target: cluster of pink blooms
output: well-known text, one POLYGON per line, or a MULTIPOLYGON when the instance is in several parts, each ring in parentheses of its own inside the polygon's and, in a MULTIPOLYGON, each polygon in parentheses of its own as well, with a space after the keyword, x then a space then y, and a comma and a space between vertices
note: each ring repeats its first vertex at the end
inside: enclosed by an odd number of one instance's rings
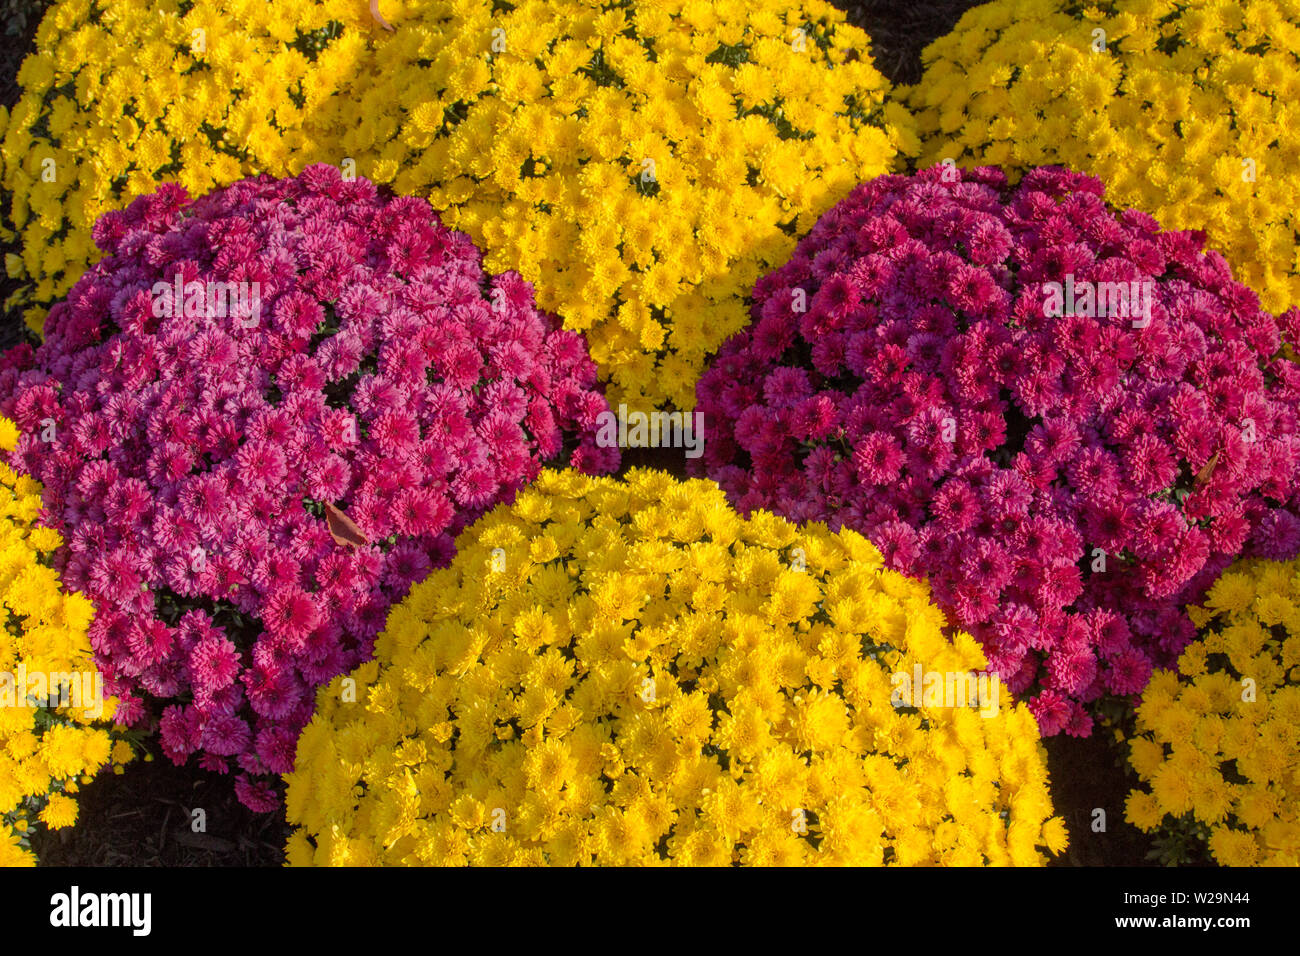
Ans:
POLYGON ((1271 317, 1197 232, 1162 232, 1153 219, 1134 210, 1109 211, 1098 180, 1057 168, 1035 169, 1014 189, 995 168, 966 171, 937 167, 911 177, 887 176, 861 186, 818 222, 789 263, 758 281, 751 326, 726 344, 698 387, 699 407, 712 428, 701 464, 743 510, 761 509, 865 532, 897 570, 930 577, 936 599, 956 624, 976 635, 1011 692, 1027 696, 1044 734, 1091 732, 1088 702, 1142 691, 1154 667, 1171 667, 1194 631, 1183 610, 1237 554, 1291 558, 1300 551, 1297 487, 1300 368, 1281 354, 1281 340, 1300 341, 1300 312, 1271 317), (1138 294, 1127 317, 1111 292, 1105 309, 1076 292, 1121 282, 1138 294))
POLYGON ((279 800, 269 778, 291 769, 298 735, 313 711, 314 689, 368 658, 389 606, 433 568, 449 562, 456 532, 533 479, 546 460, 562 457, 589 473, 616 469, 619 451, 596 446, 596 417, 607 408, 583 340, 535 309, 531 287, 515 273, 487 277, 471 240, 440 225, 425 200, 383 197, 364 178, 346 182, 332 166, 314 166, 291 180, 246 180, 194 201, 173 184, 99 219, 93 235, 106 255, 49 314, 44 345, 11 350, 0 362, 0 409, 24 431, 11 464, 43 481, 47 520, 66 537, 56 559, 68 586, 90 595, 97 607, 90 638, 125 724, 145 719, 147 699, 159 703, 162 749, 178 764, 196 753, 202 767, 235 774, 239 798, 253 809, 272 809, 279 800))

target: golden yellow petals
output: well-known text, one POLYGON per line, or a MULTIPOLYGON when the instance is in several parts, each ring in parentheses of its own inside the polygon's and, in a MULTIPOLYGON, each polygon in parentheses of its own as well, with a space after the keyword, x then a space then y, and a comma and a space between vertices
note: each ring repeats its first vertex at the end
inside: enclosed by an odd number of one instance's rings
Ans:
MULTIPOLYGON (((52 529, 32 525, 40 512, 40 484, 0 463, 0 589, 5 627, 0 633, 0 814, 11 826, 0 826, 0 865, 25 865, 35 858, 24 846, 31 827, 38 822, 52 829, 72 826, 77 819, 77 805, 72 795, 99 770, 111 765, 118 770, 133 757, 131 747, 114 733, 111 722, 117 703, 112 699, 80 698, 97 686, 88 632, 94 608, 84 596, 63 591, 58 574, 46 564, 46 555, 60 544, 60 535, 52 529), (54 674, 71 674, 82 684, 74 691, 65 679, 52 686, 54 674)), ((12 421, 0 418, 0 448, 13 449, 20 433, 12 421)))
POLYGON ((1300 595, 1300 562, 1241 561, 1222 574, 1193 615, 1199 635, 1180 657, 1178 673, 1159 671, 1153 676, 1137 711, 1136 734, 1129 743, 1130 765, 1140 781, 1126 803, 1126 819, 1144 831, 1195 839, 1187 814, 1208 831, 1208 851, 1220 865, 1295 865, 1300 853, 1300 803, 1294 785, 1300 778, 1300 677, 1291 663, 1300 659, 1300 632, 1290 627, 1300 595))
POLYGON ((622 480, 546 470, 512 505, 498 507, 460 535, 452 564, 420 583, 391 612, 373 661, 354 674, 364 702, 345 704, 334 687, 323 689, 288 778, 288 818, 298 827, 286 852, 291 865, 332 865, 364 858, 387 864, 577 865, 1037 864, 1066 846, 1065 826, 1052 813, 1043 756, 1032 715, 1011 701, 985 714, 971 705, 894 701, 898 675, 916 667, 984 665, 969 635, 951 642, 923 584, 880 571, 881 557, 861 535, 791 525, 764 512, 746 520, 732 511, 716 484, 634 469, 622 480), (503 589, 489 559, 495 548, 507 549, 522 568, 516 584, 503 589), (897 643, 892 656, 872 650, 881 633, 897 643))

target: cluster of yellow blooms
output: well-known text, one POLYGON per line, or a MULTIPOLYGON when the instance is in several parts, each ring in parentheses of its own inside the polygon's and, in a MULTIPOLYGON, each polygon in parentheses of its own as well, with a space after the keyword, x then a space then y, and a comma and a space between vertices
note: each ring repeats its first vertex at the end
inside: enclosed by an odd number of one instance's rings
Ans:
POLYGON ((814 524, 801 528, 762 512, 742 520, 714 483, 634 468, 623 481, 548 470, 510 506, 501 506, 462 534, 452 566, 432 574, 392 611, 373 660, 322 689, 288 781, 287 818, 299 826, 286 847, 290 865, 529 865, 1040 864, 1067 843, 1063 821, 1052 814, 1044 752, 1031 713, 1005 700, 990 712, 911 698, 894 705, 895 674, 914 670, 966 674, 985 665, 979 646, 965 633, 950 640, 926 584, 890 572, 866 538, 814 524))
POLYGON ((172 0, 62 0, 50 8, 36 35, 36 52, 26 59, 17 76, 23 95, 7 118, 0 107, 4 188, 13 195, 7 223, 20 233, 22 254, 5 262, 10 275, 29 277, 30 283, 18 293, 30 325, 39 330, 46 310, 97 257, 90 231, 97 216, 155 190, 160 182, 179 181, 194 197, 260 171, 286 176, 304 166, 305 118, 350 75, 365 46, 364 32, 373 27, 365 4, 351 0, 225 0, 218 4, 172 0))
POLYGON ((1208 0, 1191 4, 1174 0, 1107 0, 1086 4, 1046 0, 996 0, 968 11, 953 32, 928 47, 923 82, 903 93, 917 113, 924 165, 951 158, 961 165, 992 164, 1014 167, 1059 163, 1101 177, 1113 202, 1148 211, 1170 229, 1202 229, 1268 309, 1277 313, 1300 302, 1300 266, 1296 238, 1300 223, 1300 177, 1294 168, 1300 140, 1295 104, 1300 98, 1300 3, 1295 0, 1208 0))
POLYGON ((9 267, 36 280, 33 301, 42 306, 67 289, 92 254, 88 231, 96 215, 174 178, 197 194, 255 171, 295 173, 310 162, 330 162, 407 195, 427 196, 447 223, 486 247, 486 268, 517 271, 536 286, 539 304, 586 336, 616 405, 694 407, 694 387, 707 355, 748 321, 744 296, 758 275, 785 260, 800 233, 858 182, 891 170, 899 148, 917 149, 911 119, 901 105, 884 102, 888 84, 870 63, 869 38, 821 0, 666 0, 640 3, 597 0, 412 0, 384 14, 397 31, 378 30, 357 0, 242 0, 211 6, 195 2, 182 16, 175 0, 63 0, 47 17, 20 78, 25 93, 7 124, 4 183, 15 195, 11 219, 23 232, 23 258, 9 267), (312 60, 300 49, 303 34, 324 49, 312 60), (53 181, 41 176, 52 159, 53 181))
POLYGON ((377 47, 370 74, 338 93, 341 146, 364 174, 404 195, 428 195, 447 223, 479 241, 491 271, 517 270, 536 286, 540 306, 561 316, 567 327, 586 333, 592 355, 611 384, 611 404, 694 407, 694 387, 707 356, 748 321, 744 298, 757 276, 786 260, 799 234, 860 181, 890 171, 901 139, 915 146, 910 117, 896 104, 884 105, 887 82, 870 63, 869 38, 821 0, 674 0, 612 3, 599 0, 522 0, 509 9, 486 0, 410 3, 392 19, 397 33, 377 47))
MULTIPOLYGON (((35 857, 28 847, 29 833, 37 820, 50 828, 70 827, 77 818, 77 804, 70 796, 97 771, 111 763, 120 766, 131 758, 131 747, 123 740, 114 740, 110 729, 115 700, 90 701, 83 690, 66 693, 67 684, 50 688, 48 674, 89 675, 95 672, 86 631, 94 610, 87 598, 62 591, 57 573, 48 566, 48 556, 62 541, 56 531, 32 525, 42 508, 38 483, 0 463, 0 619, 5 629, 0 634, 0 800, 0 866, 34 865, 35 857), (50 694, 42 699, 27 696, 30 676, 38 674, 50 694)), ((18 438, 14 423, 0 418, 0 449, 11 450, 18 438)))
POLYGON ((1232 567, 1210 590, 1204 607, 1188 609, 1202 634, 1179 659, 1178 672, 1158 671, 1144 693, 1137 715, 1137 734, 1131 742, 1130 763, 1145 786, 1129 794, 1125 818, 1147 833, 1166 827, 1209 829, 1208 848, 1222 866, 1300 865, 1300 562, 1247 561, 1232 567))

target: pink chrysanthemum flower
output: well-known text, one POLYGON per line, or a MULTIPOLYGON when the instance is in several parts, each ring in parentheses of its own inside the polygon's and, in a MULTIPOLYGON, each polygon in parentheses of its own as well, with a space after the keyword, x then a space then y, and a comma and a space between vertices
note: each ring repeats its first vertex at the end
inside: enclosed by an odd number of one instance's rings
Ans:
POLYGON ((1084 706, 1102 696, 1139 693, 1155 666, 1171 667, 1193 632, 1183 611, 1240 551, 1283 560, 1300 550, 1300 373, 1279 347, 1300 333, 1300 310, 1270 317, 1196 233, 1163 232, 1150 216, 1107 208, 1099 181, 1058 168, 1032 170, 1013 189, 995 168, 951 172, 939 166, 911 177, 885 176, 861 186, 817 223, 787 264, 755 283, 752 326, 724 345, 698 386, 698 405, 714 434, 696 468, 716 478, 742 510, 769 509, 790 518, 848 525, 869 535, 893 568, 930 578, 936 599, 957 625, 972 630, 1012 692, 1028 695, 1045 733, 1087 733, 1092 723, 1084 706))
POLYGON ((41 348, 19 347, 0 358, 0 408, 25 432, 10 462, 43 481, 48 519, 66 541, 55 557, 66 582, 97 602, 91 642, 125 724, 164 710, 164 752, 237 773, 240 798, 259 809, 274 805, 274 790, 257 777, 281 773, 293 741, 310 716, 316 687, 367 659, 389 606, 432 568, 449 562, 458 531, 534 478, 548 459, 599 472, 617 467, 618 450, 596 445, 596 416, 606 408, 584 340, 534 308, 531 287, 516 275, 488 276, 470 239, 441 226, 425 200, 385 197, 367 180, 344 181, 332 167, 315 166, 295 178, 246 180, 193 201, 171 183, 98 221, 94 238, 106 254, 50 313, 41 348), (356 527, 340 533, 340 514, 356 527))

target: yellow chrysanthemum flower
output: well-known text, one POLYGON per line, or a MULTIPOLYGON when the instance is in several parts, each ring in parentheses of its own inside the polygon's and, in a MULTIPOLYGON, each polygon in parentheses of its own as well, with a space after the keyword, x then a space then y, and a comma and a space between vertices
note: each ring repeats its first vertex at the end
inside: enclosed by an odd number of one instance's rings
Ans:
POLYGON ((372 660, 352 676, 365 693, 346 703, 337 682, 318 693, 317 713, 300 740, 295 771, 288 775, 287 813, 297 828, 286 850, 290 864, 340 864, 365 859, 395 865, 576 865, 1040 864, 1067 843, 1063 822, 1052 816, 1044 754, 1033 718, 1021 705, 1004 701, 990 712, 957 702, 893 699, 899 676, 944 667, 983 669, 986 660, 966 634, 949 641, 944 616, 929 604, 925 585, 882 571, 879 553, 855 533, 791 525, 765 514, 746 521, 731 510, 716 484, 634 469, 623 481, 548 470, 510 506, 499 507, 461 534, 453 564, 419 584, 391 613, 372 660), (830 603, 852 599, 860 609, 833 628, 826 623, 830 603), (506 549, 509 572, 492 570, 492 549, 506 549), (895 643, 888 656, 876 642, 881 632, 895 643))
POLYGON ((73 44, 91 13, 82 0, 61 0, 46 17, 20 79, 24 92, 4 131, 2 184, 15 196, 7 217, 22 238, 22 254, 9 264, 29 280, 23 294, 35 324, 86 267, 92 218, 170 180, 205 189, 257 172, 291 176, 313 161, 331 163, 405 194, 429 197, 448 226, 465 231, 486 251, 486 268, 518 271, 536 287, 539 304, 588 337, 613 403, 647 411, 671 405, 689 411, 706 357, 749 321, 743 296, 756 277, 786 259, 801 231, 859 182, 892 170, 900 148, 917 149, 911 116, 885 97, 887 84, 865 55, 871 40, 823 0, 723 0, 705 5, 638 3, 611 10, 602 0, 407 0, 396 32, 376 30, 358 0, 300 0, 292 10, 260 2, 193 6, 183 15, 147 15, 137 0, 101 0, 94 44, 73 44), (705 9, 708 26, 692 25, 705 9))
POLYGON ((1105 0, 1092 4, 1064 4, 1056 0, 995 0, 967 11, 952 32, 926 48, 923 81, 902 93, 916 114, 923 145, 919 157, 924 166, 949 158, 962 165, 1003 165, 1018 169, 1059 163, 1103 179, 1110 200, 1153 214, 1166 229, 1205 229, 1209 246, 1222 251, 1237 276, 1258 294, 1264 308, 1276 313, 1300 304, 1300 179, 1293 160, 1300 147, 1300 129, 1293 117, 1300 61, 1300 7, 1289 0, 1234 0, 1230 3, 1176 5, 1150 0, 1105 0))
MULTIPOLYGON (((40 512, 40 484, 0 463, 0 637, 0 866, 35 861, 26 843, 37 820, 52 828, 70 826, 76 821, 77 805, 71 797, 83 780, 109 765, 120 767, 132 757, 129 744, 114 737, 111 724, 116 702, 103 700, 102 712, 92 717, 97 702, 81 697, 84 689, 102 686, 95 671, 87 632, 94 610, 85 597, 63 591, 57 573, 46 565, 46 554, 60 543, 56 532, 32 524, 40 512), (79 682, 74 692, 70 678, 79 682)), ((0 448, 11 449, 17 441, 17 429, 9 420, 0 418, 0 448)))
POLYGON ((1179 658, 1180 673, 1156 672, 1137 711, 1137 734, 1130 743, 1130 764, 1142 785, 1127 798, 1126 819, 1146 832, 1173 830, 1194 834, 1208 826, 1208 850, 1221 865, 1300 865, 1300 798, 1295 783, 1300 780, 1300 673, 1283 665, 1300 655, 1300 632, 1281 626, 1300 597, 1300 563, 1247 560, 1232 566, 1208 592, 1204 606, 1192 611, 1201 633, 1179 658))
MULTIPOLYGON (((95 257, 90 236, 95 217, 173 180, 199 192, 259 172, 292 175, 308 163, 304 141, 309 120, 341 83, 356 73, 372 25, 366 7, 351 0, 296 0, 290 8, 243 0, 219 5, 196 3, 153 10, 135 0, 64 0, 51 5, 36 34, 35 50, 20 70, 21 99, 0 124, 0 181, 14 198, 3 215, 22 240, 22 254, 8 267, 29 279, 19 298, 30 324, 39 331, 50 304, 65 293, 95 257)), ((345 163, 337 142, 319 146, 334 164, 345 163)))

